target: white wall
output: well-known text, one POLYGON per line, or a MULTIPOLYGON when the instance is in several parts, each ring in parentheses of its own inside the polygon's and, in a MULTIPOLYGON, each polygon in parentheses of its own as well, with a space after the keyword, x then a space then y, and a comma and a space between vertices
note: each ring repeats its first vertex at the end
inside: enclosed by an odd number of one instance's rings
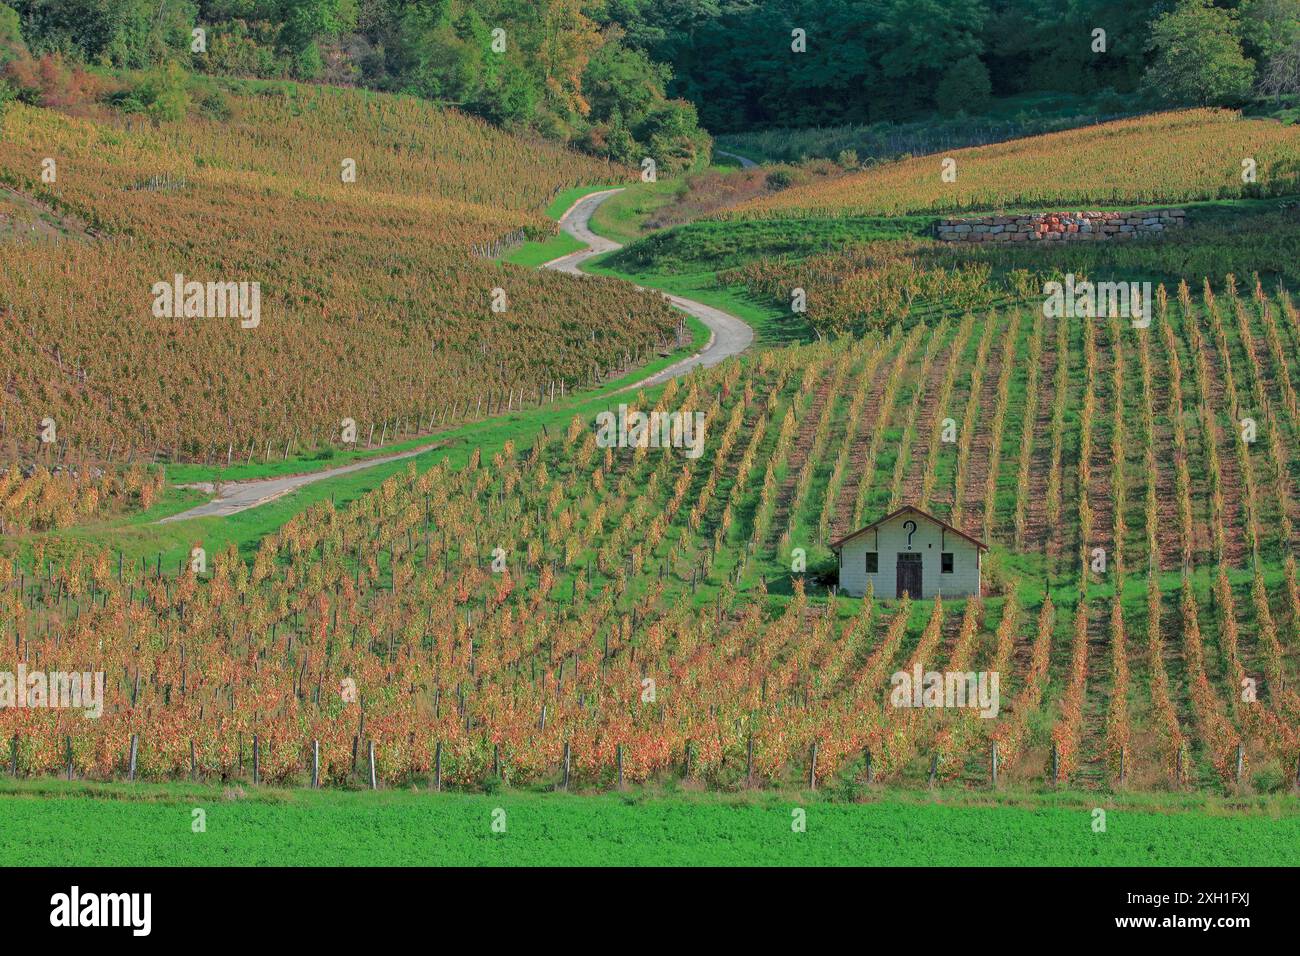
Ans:
POLYGON ((944 529, 941 525, 914 514, 905 513, 845 543, 842 547, 839 578, 840 588, 851 596, 863 596, 869 583, 873 584, 875 597, 892 600, 897 594, 897 553, 909 551, 908 527, 904 529, 904 522, 915 521, 916 529, 910 539, 910 550, 922 555, 922 598, 932 598, 941 592, 946 598, 978 595, 980 585, 980 550, 969 541, 944 529), (878 573, 869 576, 865 570, 865 553, 876 549, 878 536, 878 573), (955 555, 953 573, 941 573, 941 554, 945 550, 955 555))

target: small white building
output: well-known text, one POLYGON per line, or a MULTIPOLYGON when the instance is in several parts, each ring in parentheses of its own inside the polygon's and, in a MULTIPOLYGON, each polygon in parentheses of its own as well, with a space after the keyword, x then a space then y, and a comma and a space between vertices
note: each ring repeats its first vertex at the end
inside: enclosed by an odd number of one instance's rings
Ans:
POLYGON ((851 596, 864 596, 870 583, 877 598, 901 598, 905 592, 916 598, 980 596, 981 592, 981 557, 989 546, 954 527, 912 506, 905 506, 875 522, 832 543, 830 547, 839 556, 839 588, 851 596))

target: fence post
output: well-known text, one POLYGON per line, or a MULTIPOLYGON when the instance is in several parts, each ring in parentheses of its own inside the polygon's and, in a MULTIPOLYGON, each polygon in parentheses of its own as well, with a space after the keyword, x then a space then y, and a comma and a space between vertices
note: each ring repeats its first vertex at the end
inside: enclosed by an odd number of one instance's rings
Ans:
POLYGON ((566 741, 563 749, 563 772, 562 789, 567 790, 569 785, 570 772, 571 750, 569 742, 566 741))
POLYGON ((260 743, 258 734, 253 734, 253 785, 258 785, 260 781, 260 743))
POLYGON ((998 744, 996 740, 992 742, 991 753, 991 785, 996 787, 998 775, 999 765, 998 744))
POLYGON ((809 786, 811 790, 816 790, 816 785, 817 759, 819 742, 815 740, 811 747, 809 774, 809 786))
POLYGON ((1244 771, 1244 746, 1240 741, 1237 748, 1236 767, 1236 779, 1237 785, 1241 783, 1242 778, 1244 771))
POLYGON ((132 734, 130 741, 129 770, 129 780, 134 780, 137 766, 138 740, 138 734, 132 734))
POLYGON ((435 792, 440 792, 442 784, 442 767, 443 745, 441 741, 437 741, 435 751, 435 792))
POLYGON ((191 738, 189 742, 191 771, 191 780, 197 780, 196 750, 194 740, 191 738))
POLYGON ((868 784, 874 783, 874 770, 872 754, 870 748, 865 748, 865 758, 866 780, 868 784))
POLYGON ((747 747, 746 772, 746 786, 752 786, 753 780, 753 771, 754 741, 751 733, 748 738, 747 747))
POLYGON ((73 755, 70 735, 65 735, 65 746, 67 762, 67 778, 70 782, 73 777, 73 755))
POLYGON ((933 789, 937 773, 939 755, 936 751, 932 756, 928 781, 928 786, 933 789))
POLYGON ((622 790, 624 786, 623 748, 623 744, 618 744, 616 752, 617 768, 617 781, 618 789, 622 790))
POLYGON ((312 776, 312 788, 315 789, 319 787, 319 740, 313 740, 313 753, 312 776))
POLYGON ((370 783, 372 790, 377 790, 377 783, 374 742, 373 739, 369 741, 369 761, 370 783))
POLYGON ((15 733, 11 740, 11 758, 10 765, 11 775, 16 778, 18 775, 18 754, 19 738, 15 733))

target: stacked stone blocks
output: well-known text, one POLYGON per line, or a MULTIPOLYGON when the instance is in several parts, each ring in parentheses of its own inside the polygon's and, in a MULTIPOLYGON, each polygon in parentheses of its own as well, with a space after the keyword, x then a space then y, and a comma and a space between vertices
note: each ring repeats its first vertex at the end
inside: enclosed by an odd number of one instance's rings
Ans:
POLYGON ((1153 209, 1130 212, 1101 212, 1097 211, 985 216, 976 218, 944 218, 936 222, 935 235, 940 241, 957 242, 1107 241, 1158 237, 1167 230, 1185 226, 1185 211, 1180 209, 1153 209))

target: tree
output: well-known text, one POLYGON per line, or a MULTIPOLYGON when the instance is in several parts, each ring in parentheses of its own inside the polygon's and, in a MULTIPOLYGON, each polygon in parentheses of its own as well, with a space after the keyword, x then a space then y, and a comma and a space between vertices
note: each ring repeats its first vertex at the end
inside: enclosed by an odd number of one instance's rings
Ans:
POLYGON ((1243 0, 1240 9, 1240 28, 1245 53, 1262 65, 1275 55, 1288 49, 1300 39, 1300 0, 1243 0))
POLYGON ((1244 0, 1241 9, 1241 27, 1245 52, 1254 57, 1259 65, 1259 89, 1261 93, 1279 97, 1300 92, 1300 0, 1244 0))
POLYGON ((0 67, 15 58, 24 58, 28 55, 26 46, 22 37, 18 13, 6 4, 0 3, 0 67))
POLYGON ((1300 94, 1300 39, 1296 39, 1291 45, 1276 52, 1270 56, 1262 73, 1259 86, 1260 92, 1266 95, 1277 97, 1300 94))
POLYGON ((655 160, 658 168, 667 172, 677 172, 691 167, 709 155, 711 144, 708 134, 699 128, 695 106, 685 101, 676 100, 665 102, 649 114, 645 121, 633 130, 638 142, 649 147, 649 155, 655 160))
POLYGON ((1231 105, 1241 102, 1249 95, 1254 78, 1254 63, 1243 54, 1235 19, 1229 11, 1212 6, 1209 0, 1183 0, 1177 8, 1159 18, 1152 26, 1151 47, 1155 57, 1145 76, 1146 87, 1158 100, 1175 105, 1231 105))
POLYGON ((12 0, 12 4, 21 14, 29 45, 35 55, 59 51, 74 60, 78 59, 143 70, 158 63, 188 56, 191 30, 198 10, 190 0, 177 0, 164 4, 151 0, 12 0))
POLYGON ((942 112, 951 114, 961 111, 974 114, 986 107, 991 95, 991 82, 988 70, 979 57, 972 55, 956 61, 948 70, 938 84, 935 94, 936 107, 942 112))
POLYGON ((589 60, 582 78, 582 92, 590 103, 589 119, 596 122, 608 121, 616 113, 633 125, 640 122, 655 103, 664 100, 663 91, 669 79, 670 71, 667 67, 654 63, 642 52, 629 49, 616 42, 606 42, 589 60))

